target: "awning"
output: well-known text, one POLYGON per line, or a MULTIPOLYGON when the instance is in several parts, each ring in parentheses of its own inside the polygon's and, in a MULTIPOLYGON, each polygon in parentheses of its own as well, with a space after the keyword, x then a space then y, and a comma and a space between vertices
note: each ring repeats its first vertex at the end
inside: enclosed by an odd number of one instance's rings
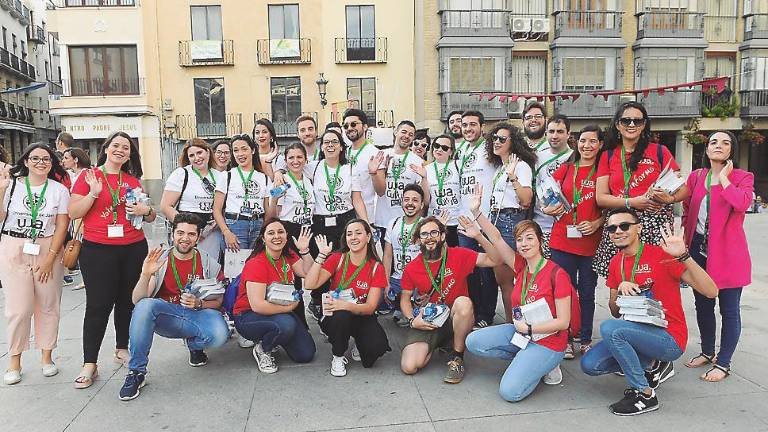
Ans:
POLYGON ((0 130, 15 130, 20 131, 26 133, 34 133, 36 128, 32 127, 18 124, 4 121, 0 121, 0 130))
POLYGON ((48 84, 45 82, 36 82, 27 86, 15 88, 11 88, 0 91, 0 94, 7 94, 14 93, 27 92, 39 89, 46 86, 48 84))

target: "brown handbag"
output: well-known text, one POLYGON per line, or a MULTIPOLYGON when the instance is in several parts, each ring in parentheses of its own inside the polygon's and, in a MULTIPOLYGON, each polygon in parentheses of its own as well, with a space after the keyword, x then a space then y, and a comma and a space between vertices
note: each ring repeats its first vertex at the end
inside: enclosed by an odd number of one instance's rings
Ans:
POLYGON ((77 265, 78 259, 82 244, 77 238, 82 228, 83 222, 81 219, 79 226, 73 233, 73 237, 64 247, 63 253, 62 262, 65 267, 70 270, 74 269, 77 265))

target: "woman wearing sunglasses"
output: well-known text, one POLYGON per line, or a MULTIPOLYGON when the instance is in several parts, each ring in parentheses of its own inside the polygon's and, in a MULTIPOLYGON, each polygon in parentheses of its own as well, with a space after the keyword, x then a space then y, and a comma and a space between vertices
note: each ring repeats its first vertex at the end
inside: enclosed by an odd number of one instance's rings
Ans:
POLYGON ((199 138, 192 138, 186 142, 182 149, 179 159, 179 167, 171 173, 166 182, 160 205, 160 210, 168 221, 173 221, 178 212, 187 212, 197 214, 207 225, 201 233, 199 242, 197 247, 215 260, 220 256, 222 238, 221 231, 217 229, 213 217, 213 204, 215 189, 221 173, 212 168, 214 159, 211 154, 211 149, 205 141, 199 138))
POLYGON ((719 289, 717 297, 722 318, 720 350, 715 356, 716 324, 714 309, 716 300, 694 291, 698 327, 701 335, 701 353, 688 361, 685 365, 691 369, 711 365, 710 369, 700 377, 703 381, 718 382, 730 375, 730 362, 741 332, 740 299, 743 287, 751 283, 751 261, 745 233, 743 228, 745 213, 751 205, 754 186, 754 176, 750 172, 735 168, 737 164, 733 156, 740 154, 737 139, 730 131, 714 132, 709 138, 702 164, 704 168, 696 170, 689 175, 687 183, 692 195, 683 201, 684 213, 682 217, 686 243, 692 257, 712 278, 719 289))
MULTIPOLYGON (((688 188, 684 185, 671 194, 654 186, 664 168, 679 173, 679 168, 672 155, 667 148, 660 143, 651 142, 651 122, 643 105, 637 102, 631 101, 620 105, 607 131, 606 150, 600 157, 596 174, 596 193, 598 206, 605 209, 630 208, 638 212, 643 228, 640 235, 643 242, 658 245, 662 241, 661 228, 673 223, 673 212, 672 205, 685 199, 688 195, 688 188)), ((608 264, 618 251, 604 232, 595 256, 593 267, 601 276, 607 276, 608 264)))
POLYGON ((424 160, 423 165, 426 165, 428 160, 428 152, 430 145, 430 139, 425 130, 418 130, 415 135, 414 140, 410 146, 410 150, 415 154, 424 160))

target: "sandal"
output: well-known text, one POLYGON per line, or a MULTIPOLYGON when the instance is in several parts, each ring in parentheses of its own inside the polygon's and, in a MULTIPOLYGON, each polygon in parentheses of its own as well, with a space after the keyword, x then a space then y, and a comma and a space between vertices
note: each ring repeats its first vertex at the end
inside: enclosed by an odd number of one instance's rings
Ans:
POLYGON ((686 367, 691 368, 697 368, 705 366, 709 364, 713 364, 715 361, 715 355, 708 355, 703 353, 699 353, 699 354, 692 358, 687 362, 685 364, 686 367), (704 359, 705 361, 700 363, 696 363, 700 359, 704 359))
POLYGON ((124 349, 116 349, 113 356, 115 363, 126 365, 128 364, 129 358, 128 350, 124 349), (125 352, 126 356, 120 356, 121 352, 125 352))
POLYGON ((730 367, 724 367, 719 365, 715 363, 707 372, 700 376, 700 379, 707 382, 718 382, 722 381, 727 378, 730 374, 730 367), (717 370, 723 373, 722 377, 713 379, 709 377, 709 374, 716 370, 717 370))
POLYGON ((95 367, 90 375, 90 376, 82 374, 74 380, 76 389, 85 389, 89 387, 93 384, 95 380, 98 376, 98 371, 95 367))

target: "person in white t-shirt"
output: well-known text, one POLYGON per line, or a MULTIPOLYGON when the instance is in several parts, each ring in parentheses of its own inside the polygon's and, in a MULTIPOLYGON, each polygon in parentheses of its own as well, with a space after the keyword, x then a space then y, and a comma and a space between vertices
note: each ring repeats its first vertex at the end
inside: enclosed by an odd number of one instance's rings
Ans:
POLYGON ((230 140, 222 139, 214 142, 211 147, 213 154, 213 163, 212 168, 220 172, 225 172, 230 168, 231 158, 231 149, 229 141, 230 140))
POLYGON ((373 221, 375 214, 376 199, 377 195, 373 185, 373 181, 368 168, 368 162, 380 151, 366 138, 368 127, 368 117, 364 111, 357 109, 347 109, 343 116, 343 129, 347 140, 351 142, 351 146, 346 147, 346 158, 352 167, 353 176, 356 177, 359 184, 361 193, 366 209, 366 213, 370 219, 369 222, 373 221))
POLYGON ((3 198, 0 213, 2 224, 2 233, 0 237, 0 279, 3 283, 9 359, 9 364, 4 376, 4 384, 11 385, 21 381, 21 354, 29 348, 32 318, 35 325, 35 343, 42 353, 42 374, 47 377, 58 374, 58 370, 52 359, 52 352, 57 343, 64 267, 61 263, 61 251, 66 236, 69 219, 68 215, 69 193, 68 188, 54 179, 68 176, 53 151, 46 144, 34 144, 28 147, 14 167, 0 169, 0 194, 3 198))
POLYGON ((166 181, 160 204, 160 210, 168 221, 172 221, 179 212, 195 213, 206 225, 200 234, 198 248, 217 261, 221 252, 222 236, 221 232, 216 226, 213 217, 213 209, 214 193, 221 176, 220 172, 212 168, 213 164, 212 150, 206 142, 199 138, 192 138, 186 142, 181 151, 179 158, 179 167, 172 172, 166 181))
POLYGON ((276 132, 272 122, 268 119, 264 118, 259 118, 255 123, 252 133, 252 137, 257 146, 257 153, 261 162, 262 172, 267 175, 271 180, 274 176, 274 164, 277 158, 279 151, 276 136, 276 132))
MULTIPOLYGON (((307 115, 303 115, 296 120, 297 136, 306 153, 305 174, 310 175, 314 170, 316 164, 320 157, 320 147, 317 143, 318 136, 317 123, 314 117, 307 115)), ((284 176, 287 171, 287 163, 285 153, 282 152, 277 155, 273 165, 274 171, 274 181, 276 187, 288 181, 284 176)))

